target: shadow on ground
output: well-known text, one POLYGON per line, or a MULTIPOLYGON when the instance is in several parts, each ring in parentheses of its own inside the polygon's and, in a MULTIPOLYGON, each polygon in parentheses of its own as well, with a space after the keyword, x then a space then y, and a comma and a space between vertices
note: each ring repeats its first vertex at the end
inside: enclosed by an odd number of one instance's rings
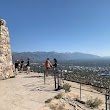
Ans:
POLYGON ((25 77, 22 78, 35 78, 44 77, 42 76, 27 76, 25 77))

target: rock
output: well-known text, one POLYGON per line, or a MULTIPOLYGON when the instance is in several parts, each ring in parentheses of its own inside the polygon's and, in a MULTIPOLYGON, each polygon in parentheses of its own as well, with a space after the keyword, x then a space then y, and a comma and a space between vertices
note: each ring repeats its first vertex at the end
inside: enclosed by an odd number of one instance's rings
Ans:
POLYGON ((10 45, 10 42, 8 28, 6 26, 6 21, 2 19, 0 19, 0 79, 3 79, 1 78, 6 79, 11 77, 9 76, 14 76, 12 66, 12 57, 10 45))

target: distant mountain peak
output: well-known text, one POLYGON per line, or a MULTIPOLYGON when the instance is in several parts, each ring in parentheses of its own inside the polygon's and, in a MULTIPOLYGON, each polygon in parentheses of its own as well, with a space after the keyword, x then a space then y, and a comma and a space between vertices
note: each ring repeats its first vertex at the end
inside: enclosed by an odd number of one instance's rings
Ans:
POLYGON ((72 52, 59 53, 54 51, 48 52, 43 52, 39 51, 37 52, 18 52, 20 53, 16 52, 12 52, 13 56, 13 61, 17 60, 16 59, 20 60, 22 57, 24 60, 28 60, 26 59, 28 58, 32 59, 30 60, 34 62, 39 60, 42 61, 44 61, 48 56, 50 59, 57 58, 59 60, 84 60, 93 59, 102 58, 100 56, 89 54, 87 54, 79 52, 75 52, 71 53, 72 52))

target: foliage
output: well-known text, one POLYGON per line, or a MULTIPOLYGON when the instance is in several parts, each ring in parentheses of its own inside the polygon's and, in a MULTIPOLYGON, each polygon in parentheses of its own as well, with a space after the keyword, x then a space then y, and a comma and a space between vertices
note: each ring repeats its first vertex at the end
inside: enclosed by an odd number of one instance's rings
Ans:
POLYGON ((62 93, 60 93, 53 98, 58 99, 62 98, 63 94, 62 96, 62 93))
POLYGON ((50 105, 50 108, 53 110, 65 110, 64 106, 65 108, 65 105, 63 104, 57 105, 59 104, 53 105, 54 104, 50 105))
POLYGON ((97 98, 94 99, 90 98, 92 99, 88 99, 86 103, 87 105, 88 106, 92 108, 98 108, 101 104, 102 106, 103 101, 102 103, 102 100, 97 98))
POLYGON ((66 83, 63 85, 63 89, 66 91, 64 92, 70 92, 70 87, 72 86, 68 83, 66 83))
POLYGON ((44 102, 46 103, 50 103, 52 100, 52 98, 48 99, 44 102))
POLYGON ((92 86, 93 89, 101 93, 104 93, 104 89, 103 88, 93 87, 92 86))

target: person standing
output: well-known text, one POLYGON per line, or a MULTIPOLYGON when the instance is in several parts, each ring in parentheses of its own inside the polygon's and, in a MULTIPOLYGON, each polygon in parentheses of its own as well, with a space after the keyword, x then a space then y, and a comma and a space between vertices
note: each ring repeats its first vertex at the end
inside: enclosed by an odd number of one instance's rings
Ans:
POLYGON ((58 59, 54 58, 54 62, 53 67, 57 68, 55 67, 57 67, 57 60, 58 59))
POLYGON ((61 85, 61 80, 60 76, 61 78, 60 74, 61 75, 58 70, 57 67, 58 62, 56 58, 54 58, 54 65, 53 63, 54 71, 54 75, 55 87, 55 91, 60 90, 62 88, 61 85))
POLYGON ((50 64, 50 59, 48 57, 47 60, 45 62, 46 74, 46 76, 48 76, 48 72, 49 70, 52 66, 51 62, 50 64))
POLYGON ((27 62, 27 66, 26 64, 27 70, 27 74, 31 73, 30 72, 30 59, 28 57, 27 62))
POLYGON ((54 58, 54 65, 53 63, 54 71, 54 76, 55 86, 55 90, 57 90, 57 81, 58 77, 57 70, 57 60, 58 59, 54 58))
POLYGON ((23 58, 22 60, 21 58, 20 67, 20 69, 23 73, 24 62, 23 58))
POLYGON ((19 63, 17 59, 15 62, 15 74, 18 75, 18 71, 19 63))

